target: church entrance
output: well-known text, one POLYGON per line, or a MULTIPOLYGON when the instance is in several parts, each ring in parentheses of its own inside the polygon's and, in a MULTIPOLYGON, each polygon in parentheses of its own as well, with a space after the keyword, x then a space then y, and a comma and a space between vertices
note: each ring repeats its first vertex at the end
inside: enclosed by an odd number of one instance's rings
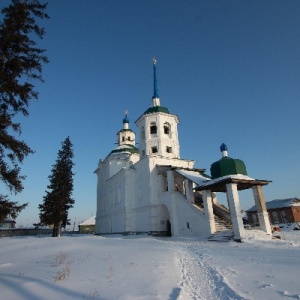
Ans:
POLYGON ((172 228, 170 220, 171 220, 169 210, 166 205, 161 205, 160 208, 161 227, 160 231, 162 231, 163 235, 168 236, 168 237, 172 236, 172 228))
POLYGON ((171 223, 168 219, 167 221, 167 229, 166 236, 171 237, 172 235, 171 227, 171 223))

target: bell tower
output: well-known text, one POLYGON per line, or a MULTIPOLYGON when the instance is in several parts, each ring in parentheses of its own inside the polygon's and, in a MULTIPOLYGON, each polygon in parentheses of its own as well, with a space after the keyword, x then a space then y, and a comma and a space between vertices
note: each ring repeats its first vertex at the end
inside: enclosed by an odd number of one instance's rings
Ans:
POLYGON ((157 61, 154 57, 153 62, 153 75, 154 91, 152 99, 152 106, 147 109, 138 119, 135 123, 139 130, 139 144, 140 158, 147 156, 159 156, 171 158, 180 158, 179 151, 179 146, 177 126, 179 123, 178 117, 170 113, 166 107, 161 106, 158 89, 157 70, 157 61))
POLYGON ((128 111, 126 108, 125 112, 125 116, 123 120, 123 129, 122 129, 117 133, 118 139, 118 144, 119 146, 124 145, 131 145, 135 146, 135 134, 129 127, 128 111))

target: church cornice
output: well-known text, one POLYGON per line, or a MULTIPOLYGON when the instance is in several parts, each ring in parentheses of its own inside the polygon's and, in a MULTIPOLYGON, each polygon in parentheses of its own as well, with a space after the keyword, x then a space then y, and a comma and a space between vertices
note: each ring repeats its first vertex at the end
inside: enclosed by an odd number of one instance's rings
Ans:
POLYGON ((118 132, 130 132, 134 133, 134 131, 130 129, 122 129, 118 132))
POLYGON ((168 108, 160 106, 151 106, 153 107, 149 107, 143 114, 143 115, 148 114, 154 113, 161 112, 168 114, 170 114, 169 110, 168 109, 168 108))
POLYGON ((177 115, 173 114, 170 113, 167 108, 166 108, 159 106, 160 107, 156 106, 158 107, 151 107, 146 110, 135 122, 136 126, 144 117, 149 117, 157 115, 164 115, 170 117, 174 117, 177 123, 179 123, 179 119, 177 115), (165 112, 163 109, 166 109, 169 112, 165 112), (152 112, 152 108, 154 109, 152 112), (162 109, 160 108, 164 108, 162 109), (155 111, 156 110, 158 111, 155 111))

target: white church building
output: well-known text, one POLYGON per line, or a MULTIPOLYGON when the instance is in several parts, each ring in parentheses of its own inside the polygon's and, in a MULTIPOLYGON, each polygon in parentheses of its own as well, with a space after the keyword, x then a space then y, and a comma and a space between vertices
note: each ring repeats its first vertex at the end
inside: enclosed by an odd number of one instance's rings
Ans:
MULTIPOLYGON (((162 106, 158 93, 156 69, 156 60, 154 59, 153 68, 154 78, 154 94, 152 98, 152 106, 139 116, 135 122, 137 129, 137 135, 140 147, 136 148, 136 133, 130 129, 127 112, 123 121, 123 128, 117 133, 118 139, 118 146, 110 152, 105 159, 101 159, 95 172, 97 176, 97 195, 96 234, 106 234, 121 233, 126 234, 137 233, 144 233, 162 235, 184 236, 193 235, 207 237, 216 232, 219 226, 226 228, 226 224, 220 225, 218 216, 222 216, 235 226, 239 226, 235 229, 237 239, 243 238, 243 226, 240 222, 231 222, 230 213, 225 211, 217 202, 213 192, 209 193, 206 189, 195 190, 211 181, 204 173, 204 169, 194 169, 195 160, 180 159, 180 147, 177 127, 179 123, 177 115, 171 113, 166 107, 162 106)), ((241 214, 235 212, 233 217, 241 219, 241 214)), ((242 180, 254 180, 244 174, 242 180)), ((238 203, 238 198, 231 201, 238 203)), ((261 185, 266 184, 260 180, 261 185)))

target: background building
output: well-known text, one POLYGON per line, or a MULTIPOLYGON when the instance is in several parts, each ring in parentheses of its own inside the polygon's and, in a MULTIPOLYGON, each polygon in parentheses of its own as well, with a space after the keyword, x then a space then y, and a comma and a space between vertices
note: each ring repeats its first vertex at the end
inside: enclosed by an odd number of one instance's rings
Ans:
POLYGON ((95 216, 92 217, 86 220, 78 225, 79 231, 79 233, 94 233, 95 231, 95 216))
MULTIPOLYGON (((294 198, 290 198, 288 199, 278 199, 266 202, 267 212, 268 210, 269 219, 271 224, 292 223, 300 222, 300 199, 294 198)), ((247 210, 248 222, 253 225, 258 223, 257 210, 256 205, 247 210)))

